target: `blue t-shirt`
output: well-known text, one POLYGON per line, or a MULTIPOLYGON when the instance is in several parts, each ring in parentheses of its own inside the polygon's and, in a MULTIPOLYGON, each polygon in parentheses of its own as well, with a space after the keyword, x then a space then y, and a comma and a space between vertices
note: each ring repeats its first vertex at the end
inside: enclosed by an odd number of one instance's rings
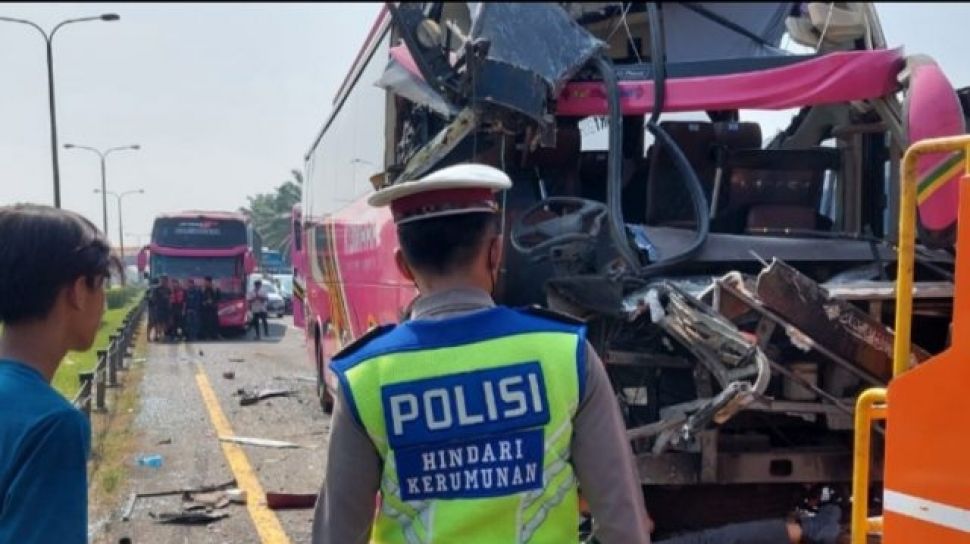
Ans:
POLYGON ((87 543, 87 461, 90 451, 90 427, 85 417, 47 383, 39 372, 30 367, 8 360, 0 360, 0 543, 44 544, 49 543, 87 543))

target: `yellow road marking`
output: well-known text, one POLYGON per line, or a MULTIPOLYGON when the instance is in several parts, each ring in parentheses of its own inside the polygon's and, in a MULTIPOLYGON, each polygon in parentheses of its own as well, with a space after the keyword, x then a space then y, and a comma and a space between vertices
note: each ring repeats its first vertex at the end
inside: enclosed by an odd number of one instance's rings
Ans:
MULTIPOLYGON (((222 442, 221 445, 225 456, 240 488, 245 490, 247 498, 247 509, 263 544, 291 544, 290 540, 284 531, 275 513, 266 506, 263 500, 265 493, 241 446, 234 443, 222 442)), ((234 433, 218 402, 216 395, 201 365, 197 365, 196 381, 203 400, 206 406, 213 426, 219 436, 233 436, 234 433)))

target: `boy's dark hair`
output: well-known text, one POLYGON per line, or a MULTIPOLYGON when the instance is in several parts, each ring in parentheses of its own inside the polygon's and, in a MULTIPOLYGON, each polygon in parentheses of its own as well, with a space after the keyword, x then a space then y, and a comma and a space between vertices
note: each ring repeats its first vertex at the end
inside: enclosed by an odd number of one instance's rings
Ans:
POLYGON ((11 323, 43 318, 51 311, 61 288, 72 283, 79 277, 84 277, 90 287, 94 287, 97 281, 108 277, 111 269, 121 272, 121 267, 116 257, 111 255, 110 246, 94 224, 77 213, 41 205, 18 204, 0 207, 0 322, 11 323))
POLYGON ((468 265, 479 251, 486 237, 497 232, 497 215, 492 213, 470 213, 419 220, 399 225, 397 230, 400 246, 406 260, 410 266, 422 272, 438 274, 447 274, 468 265))

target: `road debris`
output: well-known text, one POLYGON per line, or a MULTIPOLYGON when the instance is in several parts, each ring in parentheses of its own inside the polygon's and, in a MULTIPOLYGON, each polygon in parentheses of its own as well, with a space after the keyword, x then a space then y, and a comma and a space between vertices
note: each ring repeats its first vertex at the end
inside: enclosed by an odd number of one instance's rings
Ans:
POLYGON ((244 362, 245 360, 246 359, 242 358, 236 357, 238 358, 229 358, 228 361, 231 362, 244 362))
POLYGON ((139 497, 138 493, 131 493, 124 509, 121 517, 122 521, 129 521, 133 512, 134 507, 136 502, 139 497))
POLYGON ((303 494, 266 492, 266 498, 267 506, 272 510, 313 508, 316 502, 317 494, 303 494))
POLYGON ((182 497, 184 511, 220 509, 229 505, 231 501, 225 492, 211 492, 195 494, 189 493, 184 493, 182 497))
POLYGON ((224 379, 226 379, 231 380, 235 378, 235 373, 232 371, 227 371, 222 373, 222 375, 224 379))
POLYGON ((268 398, 277 397, 286 397, 298 392, 291 389, 263 389, 255 391, 247 391, 244 389, 239 389, 236 393, 240 395, 240 406, 246 406, 251 405, 268 398))
POLYGON ((172 495, 182 495, 184 500, 187 495, 193 500, 197 497, 203 497, 208 498, 208 493, 221 492, 225 496, 228 502, 237 503, 245 503, 246 499, 246 492, 236 487, 237 483, 235 479, 219 484, 202 486, 194 488, 187 488, 136 493, 131 493, 121 516, 122 521, 129 521, 132 515, 137 500, 144 498, 157 497, 172 495))
POLYGON ((142 455, 137 458, 137 464, 141 466, 146 466, 154 468, 160 468, 163 464, 163 456, 156 454, 150 455, 142 455))
POLYGON ((160 440, 155 444, 157 445, 168 445, 172 444, 172 438, 168 437, 160 440))
POLYGON ((258 446, 277 448, 300 448, 300 445, 294 443, 269 439, 247 437, 231 436, 219 436, 219 440, 227 442, 231 442, 240 444, 258 446))
POLYGON ((274 379, 284 381, 298 381, 312 383, 316 384, 318 380, 314 377, 310 376, 275 376, 274 379))
POLYGON ((194 525, 203 525, 229 517, 229 512, 210 512, 188 511, 182 511, 180 512, 164 512, 158 513, 150 512, 149 514, 157 523, 171 524, 194 525))

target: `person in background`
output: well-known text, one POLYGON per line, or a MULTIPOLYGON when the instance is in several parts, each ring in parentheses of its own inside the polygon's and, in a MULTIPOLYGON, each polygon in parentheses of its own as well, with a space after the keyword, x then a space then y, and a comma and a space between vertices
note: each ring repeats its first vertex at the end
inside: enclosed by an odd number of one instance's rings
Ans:
POLYGON ((149 343, 157 340, 157 334, 156 329, 158 321, 156 302, 156 293, 158 286, 158 278, 153 278, 150 282, 147 299, 148 318, 147 323, 147 339, 149 343))
POLYGON ((94 342, 105 307, 105 284, 111 268, 121 269, 104 237, 91 222, 76 213, 46 206, 19 204, 0 208, 0 407, 0 543, 87 543, 87 462, 90 452, 90 428, 87 418, 49 384, 68 350, 87 351, 94 342))
POLYGON ((218 304, 221 294, 218 288, 213 285, 213 281, 211 276, 204 277, 204 284, 202 292, 201 312, 202 330, 202 337, 208 339, 218 339, 218 304))
POLYGON ((170 299, 171 309, 171 322, 170 336, 176 340, 176 341, 184 337, 185 325, 185 292, 177 279, 173 279, 170 299))
POLYGON ((255 330, 257 340, 260 340, 259 325, 261 321, 264 331, 264 335, 268 337, 267 304, 268 298, 262 289, 262 281, 257 279, 254 283, 254 287, 247 297, 252 315, 250 327, 255 330))
POLYGON ((172 314, 171 313, 171 287, 169 277, 163 274, 159 277, 159 282, 153 293, 154 306, 156 311, 155 336, 155 341, 158 341, 160 335, 164 339, 168 338, 170 334, 172 314))
POLYGON ((186 303, 185 316, 186 337, 190 342, 198 339, 200 333, 202 302, 202 292, 191 278, 187 280, 187 289, 185 295, 185 305, 186 303))

